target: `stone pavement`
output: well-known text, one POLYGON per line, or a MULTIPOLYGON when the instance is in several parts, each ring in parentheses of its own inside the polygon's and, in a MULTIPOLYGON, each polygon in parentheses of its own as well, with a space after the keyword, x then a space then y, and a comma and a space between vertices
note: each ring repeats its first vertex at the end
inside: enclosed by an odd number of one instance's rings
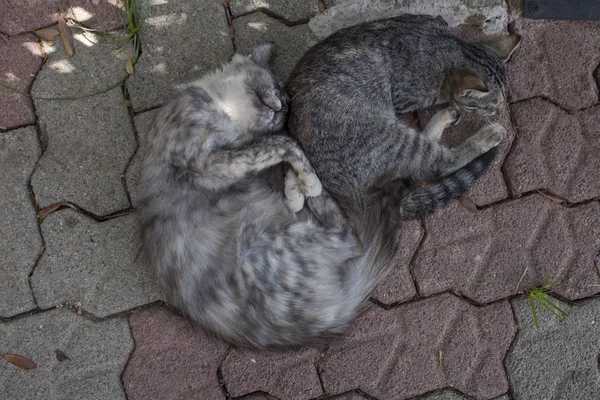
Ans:
MULTIPOLYGON (((142 36, 143 52, 130 76, 125 65, 133 51, 129 43, 117 56, 112 52, 121 44, 106 44, 123 33, 123 0, 5 0, 0 7, 0 83, 17 90, 0 89, 0 219, 0 355, 20 355, 34 362, 36 369, 24 369, 0 358, 0 399, 326 399, 349 400, 570 399, 591 400, 600 397, 600 272, 597 265, 600 248, 600 109, 598 88, 600 57, 600 23, 522 20, 520 0, 447 0, 437 2, 372 0, 150 0, 142 36), (427 218, 404 227, 395 270, 376 290, 369 308, 346 336, 323 348, 281 352, 257 352, 235 349, 192 328, 180 314, 165 304, 139 252, 132 212, 137 200, 135 184, 152 116, 173 85, 195 78, 229 58, 235 50, 245 53, 262 40, 276 43, 273 68, 285 78, 303 52, 318 40, 345 25, 405 12, 442 14, 461 37, 473 40, 511 30, 520 33, 525 41, 509 63, 510 105, 495 117, 510 133, 494 166, 462 200, 427 218), (570 315, 564 323, 536 305, 539 329, 535 329, 530 304, 524 291, 540 286, 549 276, 562 278, 553 293, 556 303, 570 315), (69 57, 59 37, 42 41, 33 31, 54 26, 60 15, 87 28, 113 31, 113 36, 85 31, 71 24, 75 54, 69 57)), ((451 145, 458 144, 485 122, 468 116, 443 139, 451 145)), ((435 110, 424 110, 406 117, 421 127, 435 110)))

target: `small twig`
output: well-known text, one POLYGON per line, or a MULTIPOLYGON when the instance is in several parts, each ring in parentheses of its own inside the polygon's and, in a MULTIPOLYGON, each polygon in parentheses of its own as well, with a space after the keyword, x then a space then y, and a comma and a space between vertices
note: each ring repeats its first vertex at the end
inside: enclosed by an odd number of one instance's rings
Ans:
POLYGON ((524 278, 525 275, 528 270, 528 266, 527 265, 515 289, 515 290, 514 294, 518 293, 518 289, 521 283, 524 278))

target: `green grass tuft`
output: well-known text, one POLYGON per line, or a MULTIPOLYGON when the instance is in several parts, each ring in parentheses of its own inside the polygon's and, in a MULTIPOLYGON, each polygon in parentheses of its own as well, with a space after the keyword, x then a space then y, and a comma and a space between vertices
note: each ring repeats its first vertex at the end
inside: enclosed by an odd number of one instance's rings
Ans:
POLYGON ((563 323, 569 315, 568 313, 552 302, 547 294, 560 282, 560 277, 552 281, 550 276, 541 286, 530 290, 525 291, 528 295, 532 312, 534 324, 537 329, 539 329, 539 323, 535 306, 535 302, 541 306, 553 314, 563 323))

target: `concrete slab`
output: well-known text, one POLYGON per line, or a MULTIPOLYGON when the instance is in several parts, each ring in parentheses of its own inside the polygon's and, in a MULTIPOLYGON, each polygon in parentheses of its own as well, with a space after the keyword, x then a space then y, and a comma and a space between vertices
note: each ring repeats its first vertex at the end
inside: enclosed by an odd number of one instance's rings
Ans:
POLYGON ((491 398, 505 393, 508 389, 508 384, 502 364, 502 360, 516 332, 513 316, 508 302, 501 302, 482 308, 474 306, 450 294, 446 294, 406 304, 389 311, 374 307, 360 317, 347 338, 333 343, 317 365, 325 391, 329 394, 336 394, 359 388, 373 397, 385 399, 404 399, 449 386, 475 398, 491 398))
MULTIPOLYGON (((476 205, 482 206, 497 202, 508 197, 508 192, 501 168, 515 138, 515 131, 512 124, 509 108, 507 107, 499 111, 497 115, 484 119, 473 114, 469 113, 465 113, 460 123, 456 126, 451 127, 446 130, 441 142, 451 147, 456 147, 475 134, 478 129, 492 122, 500 123, 507 131, 507 135, 500 145, 499 153, 493 163, 488 170, 466 194, 476 205)), ((445 107, 444 106, 423 110, 418 112, 420 122, 423 127, 435 112, 445 107)))
POLYGON ((0 267, 2 278, 0 282, 0 316, 7 317, 33 309, 36 305, 29 285, 28 276, 34 265, 42 248, 41 238, 38 230, 36 212, 29 196, 28 180, 41 153, 36 131, 32 126, 0 134, 0 168, 3 172, 0 176, 0 202, 2 206, 0 210, 0 251, 1 256, 0 267))
POLYGON ((31 281, 36 298, 40 307, 45 308, 64 303, 81 303, 82 309, 99 317, 104 317, 158 300, 162 297, 148 265, 144 261, 143 253, 138 255, 141 243, 137 237, 137 224, 134 214, 99 223, 73 210, 61 210, 50 215, 42 222, 42 233, 46 242, 46 250, 34 272, 31 281))
POLYGON ((127 187, 132 204, 135 208, 138 200, 137 185, 142 166, 143 158, 147 150, 147 146, 148 142, 146 138, 158 110, 154 110, 137 115, 134 119, 135 128, 138 135, 138 146, 134 155, 128 167, 125 175, 126 177, 127 187))
MULTIPOLYGON (((426 396, 419 397, 415 400, 468 400, 469 398, 458 393, 449 390, 445 390, 440 392, 426 396)), ((492 399, 495 400, 511 400, 507 395, 503 395, 492 399)))
MULTIPOLYGON (((124 24, 127 20, 127 16, 125 12, 124 0, 68 0, 69 6, 66 11, 66 15, 74 19, 87 28, 104 31, 108 31, 123 28, 124 24)), ((140 6, 140 15, 144 10, 146 1, 139 1, 140 6)))
POLYGON ((449 26, 454 27, 463 24, 474 25, 489 34, 499 33, 506 29, 507 20, 507 7, 504 0, 446 0, 442 2, 425 2, 418 0, 407 0, 400 2, 395 2, 387 0, 328 0, 326 10, 312 18, 309 23, 311 30, 321 39, 342 28, 373 20, 401 15, 406 13, 411 14, 419 14, 440 15, 448 22, 449 26))
POLYGON ((93 322, 66 309, 57 309, 4 323, 0 322, 0 354, 15 354, 27 357, 37 365, 35 369, 23 370, 0 358, 0 385, 3 389, 3 398, 8 400, 23 399, 45 399, 50 400, 75 399, 125 399, 125 394, 120 382, 120 375, 134 346, 127 321, 124 317, 113 318, 102 322, 93 322), (69 358, 60 362, 56 355, 57 349, 69 358))
POLYGON ((571 202, 579 202, 600 197, 600 136, 597 131, 600 120, 600 107, 596 106, 582 111, 567 112, 549 101, 538 98, 513 104, 511 109, 518 131, 518 137, 505 164, 506 175, 513 194, 517 195, 538 189, 545 189, 571 202))
POLYGON ((27 6, 23 7, 23 0, 4 0, 1 14, 0 15, 0 32, 10 36, 39 29, 55 23, 60 12, 61 0, 27 0, 27 6))
POLYGON ((592 22, 567 21, 522 20, 517 25, 517 32, 523 36, 523 43, 508 65, 511 102, 542 96, 569 110, 576 110, 596 104, 598 100, 598 89, 593 75, 600 62, 600 48, 594 44, 600 42, 600 24, 592 22))
POLYGON ((277 18, 281 18, 291 22, 296 22, 305 21, 319 13, 318 0, 229 0, 230 10, 234 16, 239 16, 258 11, 265 11, 277 18))
POLYGON ((573 208, 565 208, 539 195, 533 195, 514 201, 505 202, 473 213, 456 204, 426 218, 425 225, 427 235, 413 262, 413 270, 419 292, 423 297, 449 290, 453 290, 475 301, 483 304, 510 296, 520 291, 539 286, 550 276, 562 278, 562 283, 555 289, 560 295, 572 300, 584 298, 600 292, 600 275, 594 264, 594 259, 600 249, 600 204, 593 203, 573 208))
POLYGON ((229 393, 233 396, 242 395, 260 390, 279 398, 295 400, 311 399, 323 394, 315 366, 320 353, 319 349, 310 348, 296 351, 253 351, 232 349, 224 359, 221 370, 225 384, 229 393))
POLYGON ((395 267, 385 279, 376 288, 371 297, 380 302, 388 305, 407 301, 413 298, 417 293, 409 269, 410 264, 419 244, 424 236, 424 232, 421 225, 418 221, 409 221, 403 225, 399 234, 398 243, 398 250, 394 261, 395 267))
POLYGON ((217 376, 218 367, 228 347, 224 342, 209 337, 202 332, 193 328, 184 318, 173 314, 161 307, 153 308, 132 314, 130 318, 131 329, 136 343, 136 348, 123 374, 123 381, 128 400, 149 399, 191 399, 198 398, 216 400, 225 398, 220 386, 217 376))
POLYGON ((519 333, 505 361, 514 400, 547 398, 558 399, 595 399, 600 391, 600 373, 598 369, 598 355, 600 351, 600 299, 595 299, 571 306, 553 299, 556 304, 570 314, 565 323, 561 323, 558 319, 540 307, 536 307, 539 320, 539 331, 534 327, 531 310, 528 299, 520 298, 512 302, 519 326, 519 333))
POLYGON ((136 145, 129 116, 119 84, 125 77, 126 54, 122 53, 117 57, 111 55, 115 46, 94 44, 81 34, 75 34, 75 55, 69 58, 59 41, 50 46, 48 59, 38 76, 32 88, 37 113, 41 127, 48 139, 48 145, 32 178, 33 189, 41 208, 59 201, 69 201, 97 215, 105 215, 131 206, 124 188, 122 176, 136 145), (75 100, 45 100, 38 97, 69 97, 102 92, 113 86, 117 86, 106 93, 75 100))
POLYGON ((129 80, 128 88, 133 106, 136 112, 160 105, 171 92, 174 85, 194 80, 228 60, 234 54, 225 12, 220 1, 210 0, 199 0, 194 2, 154 2, 150 6, 144 29, 143 54, 136 65, 136 75, 129 80))
POLYGON ((269 41, 275 43, 273 56, 270 62, 270 66, 281 79, 285 81, 302 55, 313 45, 318 41, 306 24, 290 27, 262 13, 258 12, 234 20, 236 51, 242 54, 249 54, 256 45, 269 41))
MULTIPOLYGON (((31 34, 24 34, 11 37, 6 41, 0 40, 0 77, 0 83, 11 87, 22 92, 28 92, 33 81, 42 64, 43 60, 37 37, 31 34)), ((6 130, 35 123, 36 117, 34 113, 32 101, 28 96, 0 87, 0 130, 6 130)))

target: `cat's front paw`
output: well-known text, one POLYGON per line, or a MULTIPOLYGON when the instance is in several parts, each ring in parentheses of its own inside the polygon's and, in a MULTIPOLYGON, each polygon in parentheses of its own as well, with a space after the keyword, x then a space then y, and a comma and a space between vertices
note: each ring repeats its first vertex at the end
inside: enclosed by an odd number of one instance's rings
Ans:
POLYGON ((305 199, 304 195, 300 192, 299 182, 298 178, 293 170, 288 170, 285 179, 284 188, 284 192, 285 200, 286 204, 291 211, 295 213, 300 211, 304 207, 305 199))
POLYGON ((497 123, 493 123, 484 127, 479 130, 475 136, 478 145, 484 153, 495 147, 503 140, 506 135, 506 129, 501 125, 497 123))
POLYGON ((444 110, 440 111, 440 116, 439 114, 440 121, 444 129, 448 128, 453 125, 457 125, 460 121, 462 119, 462 115, 459 110, 453 107, 449 107, 444 110))
POLYGON ((300 187, 304 195, 308 197, 314 197, 319 196, 322 192, 322 185, 317 175, 313 173, 304 172, 299 175, 300 183, 300 187))

